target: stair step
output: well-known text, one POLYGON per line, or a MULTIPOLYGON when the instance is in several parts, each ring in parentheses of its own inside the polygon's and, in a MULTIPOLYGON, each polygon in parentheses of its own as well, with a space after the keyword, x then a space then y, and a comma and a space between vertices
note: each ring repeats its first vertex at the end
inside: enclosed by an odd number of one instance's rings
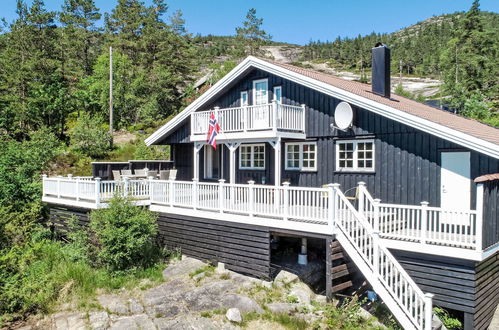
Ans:
POLYGON ((353 286, 353 285, 352 281, 348 281, 334 286, 332 288, 332 292, 334 293, 348 288, 353 286))
POLYGON ((341 246, 339 242, 336 240, 331 243, 331 248, 335 248, 336 247, 341 246))
POLYGON ((333 247, 332 250, 332 254, 339 252, 342 252, 343 250, 341 246, 335 246, 337 247, 333 247))
POLYGON ((333 262, 335 260, 342 259, 344 258, 344 254, 341 252, 333 254, 331 258, 332 258, 333 262))
POLYGON ((353 264, 353 263, 348 262, 350 263, 343 264, 336 266, 332 267, 331 270, 334 278, 335 277, 339 277, 341 272, 347 272, 347 274, 351 274, 356 273, 356 270, 353 264))

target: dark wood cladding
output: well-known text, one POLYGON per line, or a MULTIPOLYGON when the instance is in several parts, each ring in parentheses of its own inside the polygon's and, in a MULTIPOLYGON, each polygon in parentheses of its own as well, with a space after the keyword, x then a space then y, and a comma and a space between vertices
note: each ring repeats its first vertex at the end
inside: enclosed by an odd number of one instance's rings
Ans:
POLYGON ((192 144, 177 144, 173 146, 174 158, 174 165, 177 170, 177 175, 176 180, 191 180, 193 177, 193 148, 192 144))
POLYGON ((89 215, 90 210, 72 207, 66 207, 62 206, 50 205, 49 212, 49 221, 51 222, 56 233, 62 234, 64 235, 69 230, 68 223, 74 217, 77 221, 76 223, 80 226, 88 226, 90 222, 89 215))
POLYGON ((499 180, 495 180, 491 181, 484 182, 484 219, 487 219, 484 223, 483 232, 483 248, 485 249, 495 244, 499 241, 499 180))
POLYGON ((270 248, 269 244, 270 236, 269 228, 193 217, 161 213, 158 220, 160 237, 163 244, 169 248, 180 248, 183 254, 215 263, 223 262, 228 269, 241 273, 268 280, 270 276, 270 248))
POLYGON ((487 329, 497 306, 499 302, 499 252, 479 263, 467 260, 392 250, 397 259, 412 278, 424 292, 429 292, 435 295, 433 300, 435 305, 460 311, 465 312, 465 330, 472 329, 487 329))

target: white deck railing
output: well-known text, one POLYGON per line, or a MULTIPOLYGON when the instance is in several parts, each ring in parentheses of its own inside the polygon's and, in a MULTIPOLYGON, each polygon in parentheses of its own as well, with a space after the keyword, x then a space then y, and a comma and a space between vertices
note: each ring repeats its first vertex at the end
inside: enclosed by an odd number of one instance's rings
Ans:
POLYGON ((374 199, 367 190, 364 184, 360 183, 358 189, 358 210, 380 235, 384 238, 416 242, 424 244, 439 244, 482 250, 482 220, 480 210, 451 210, 428 206, 428 202, 421 202, 421 205, 409 205, 381 203, 380 199, 374 199))
POLYGON ((305 107, 301 106, 285 105, 274 102, 267 104, 228 108, 215 108, 214 110, 195 112, 191 114, 191 129, 193 135, 206 135, 208 131, 210 117, 213 112, 221 128, 221 132, 226 133, 244 132, 260 130, 279 130, 297 132, 305 132, 305 107))

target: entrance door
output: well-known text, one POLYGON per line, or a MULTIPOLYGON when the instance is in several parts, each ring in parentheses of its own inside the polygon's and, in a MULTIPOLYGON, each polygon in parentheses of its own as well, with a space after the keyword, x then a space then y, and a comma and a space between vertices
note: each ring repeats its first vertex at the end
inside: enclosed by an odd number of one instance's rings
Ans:
POLYGON ((251 117, 252 117, 252 128, 255 129, 261 128, 264 129, 269 127, 270 123, 269 119, 268 92, 268 81, 269 80, 265 79, 253 81, 253 105, 251 117))
POLYGON ((220 145, 217 149, 213 149, 212 145, 205 145, 204 150, 204 179, 219 179, 221 171, 220 164, 220 150, 222 146, 220 145))
POLYGON ((470 152, 441 152, 441 207, 446 209, 459 210, 470 210, 470 201, 471 195, 470 190, 471 186, 470 181, 470 152))

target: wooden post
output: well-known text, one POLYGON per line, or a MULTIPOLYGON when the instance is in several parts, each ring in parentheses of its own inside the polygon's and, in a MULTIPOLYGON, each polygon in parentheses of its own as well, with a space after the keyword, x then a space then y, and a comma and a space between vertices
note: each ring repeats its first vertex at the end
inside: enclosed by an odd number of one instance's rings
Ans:
POLYGON ((302 110, 302 131, 305 132, 306 128, 306 106, 305 104, 301 104, 302 110))
POLYGON ((202 145, 198 143, 194 143, 193 151, 194 155, 193 160, 193 180, 195 179, 199 179, 199 152, 202 146, 202 145))
POLYGON ((198 199, 198 179, 194 178, 191 180, 193 181, 192 188, 192 199, 193 209, 195 210, 197 209, 198 199))
POLYGON ((380 260, 379 251, 379 232, 377 231, 373 231, 372 235, 373 249, 373 272, 377 279, 377 275, 380 273, 379 266, 379 258, 380 260))
POLYGON ((290 183, 288 182, 284 182, 283 185, 283 220, 286 221, 288 220, 289 210, 289 187, 290 183))
POLYGON ((272 100, 272 128, 274 132, 277 132, 277 123, 278 109, 278 105, 276 100, 272 100))
POLYGON ((484 188, 484 184, 480 182, 477 186, 476 197, 476 230, 475 237, 476 243, 476 250, 481 251, 483 250, 483 209, 484 201, 483 203, 484 188))
POLYGON ((381 200, 379 199, 374 199, 373 202, 373 209, 374 207, 373 214, 373 225, 372 223, 373 229, 374 231, 379 232, 380 230, 380 205, 379 207, 381 200))
POLYGON ((332 282, 333 278, 332 269, 332 246, 331 246, 333 241, 332 238, 327 238, 326 241, 326 297, 328 301, 331 301, 332 295, 332 282))
POLYGON ((95 200, 98 208, 101 201, 101 196, 100 192, 101 184, 101 178, 97 177, 96 179, 95 177, 95 200))
POLYGON ((171 207, 173 207, 175 198, 174 184, 174 180, 168 179, 169 195, 169 203, 171 207))
POLYGON ((246 132, 248 127, 248 109, 246 104, 242 106, 243 116, 243 132, 246 132))
POLYGON ((123 194, 126 198, 128 196, 129 184, 129 177, 127 177, 125 176, 123 180, 124 182, 124 189, 123 194))
POLYGON ((154 189, 154 177, 152 176, 150 176, 148 177, 149 181, 149 199, 151 204, 154 199, 154 193, 153 195, 154 189))
POLYGON ((219 185, 218 190, 219 208, 219 212, 222 213, 223 213, 224 201, 224 187, 225 179, 220 179, 219 181, 218 179, 219 185))
POLYGON ((337 198, 336 194, 337 194, 336 190, 339 189, 340 185, 341 184, 335 183, 331 184, 328 184, 328 197, 329 201, 328 202, 328 223, 331 229, 332 233, 334 233, 335 227, 335 222, 337 221, 336 217, 338 216, 338 206, 336 202, 337 198))
POLYGON ((248 182, 248 204, 249 202, 248 208, 249 216, 252 217, 253 217, 254 207, 254 185, 255 181, 251 180, 249 181, 248 182))
POLYGON ((424 298, 424 305, 425 303, 424 310, 424 330, 431 330, 432 328, 433 311, 432 308, 432 299, 434 295, 430 293, 425 293, 424 298))
POLYGON ((274 181, 275 186, 280 186, 281 178, 281 139, 277 138, 274 144, 272 144, 274 148, 274 178, 275 183, 274 181))
POLYGON ((420 238, 421 244, 426 244, 427 232, 428 225, 427 227, 428 212, 427 208, 429 203, 425 201, 421 202, 421 236, 420 238))
POLYGON ((358 203, 358 209, 359 213, 365 217, 367 221, 368 217, 366 213, 365 215, 364 203, 365 201, 364 199, 365 193, 364 191, 366 183, 361 181, 359 182, 358 183, 357 191, 358 203))

